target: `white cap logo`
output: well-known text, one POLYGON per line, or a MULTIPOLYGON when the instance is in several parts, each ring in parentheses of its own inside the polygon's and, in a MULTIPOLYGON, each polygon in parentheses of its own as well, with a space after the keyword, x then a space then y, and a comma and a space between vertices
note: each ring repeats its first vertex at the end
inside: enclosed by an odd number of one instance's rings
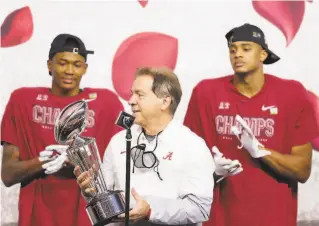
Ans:
POLYGON ((77 53, 79 52, 78 48, 73 48, 73 53, 79 54, 77 53))

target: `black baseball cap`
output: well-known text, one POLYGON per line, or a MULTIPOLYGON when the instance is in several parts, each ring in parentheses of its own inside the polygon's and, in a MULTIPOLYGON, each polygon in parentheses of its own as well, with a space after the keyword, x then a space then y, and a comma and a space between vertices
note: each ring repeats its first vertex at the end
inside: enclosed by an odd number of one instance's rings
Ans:
POLYGON ((83 42, 79 37, 69 34, 59 34, 59 35, 55 37, 51 44, 51 47, 49 53, 49 59, 52 59, 56 53, 63 52, 71 52, 79 54, 85 58, 86 61, 87 57, 87 54, 94 54, 94 51, 88 50, 87 51, 85 45, 83 42))
POLYGON ((236 27, 229 31, 225 36, 227 40, 229 46, 234 42, 240 41, 244 41, 253 42, 258 44, 264 49, 265 49, 268 54, 268 56, 263 63, 266 64, 271 64, 277 62, 281 58, 278 56, 269 49, 263 32, 259 27, 247 23, 241 26, 237 27, 236 27))

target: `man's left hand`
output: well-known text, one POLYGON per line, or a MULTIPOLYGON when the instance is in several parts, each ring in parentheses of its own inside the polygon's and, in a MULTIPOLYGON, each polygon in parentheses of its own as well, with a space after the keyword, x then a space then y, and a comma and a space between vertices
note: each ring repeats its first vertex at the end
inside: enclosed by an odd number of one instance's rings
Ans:
POLYGON ((241 116, 237 115, 236 116, 235 120, 241 125, 242 129, 242 131, 236 126, 232 126, 231 128, 231 132, 237 137, 241 144, 242 145, 237 148, 241 149, 243 147, 246 149, 253 158, 260 158, 271 154, 271 152, 265 149, 263 149, 264 145, 260 143, 254 135, 247 123, 241 116))
POLYGON ((244 130, 241 136, 241 142, 243 146, 250 154, 253 158, 260 158, 271 154, 271 152, 265 149, 263 144, 260 143, 254 135, 251 134, 250 135, 248 131, 244 130))
MULTIPOLYGON (((129 212, 129 219, 135 221, 141 220, 142 219, 146 219, 150 210, 150 206, 147 202, 147 201, 142 198, 136 191, 133 187, 131 191, 131 192, 136 202, 136 203, 135 207, 131 210, 129 212)), ((118 217, 118 218, 123 219, 125 218, 125 214, 120 214, 118 217)))

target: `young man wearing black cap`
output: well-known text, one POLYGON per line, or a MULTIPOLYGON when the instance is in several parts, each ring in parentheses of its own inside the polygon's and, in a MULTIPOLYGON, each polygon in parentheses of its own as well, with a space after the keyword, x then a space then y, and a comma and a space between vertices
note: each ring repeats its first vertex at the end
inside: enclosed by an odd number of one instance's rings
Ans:
POLYGON ((279 57, 269 50, 264 34, 258 27, 248 24, 230 30, 226 35, 228 43, 231 64, 235 75, 201 81, 194 89, 189 103, 184 123, 195 132, 206 140, 207 145, 211 148, 218 148, 225 158, 238 160, 242 165, 243 171, 236 176, 228 177, 221 181, 216 189, 210 220, 206 225, 217 226, 297 226, 297 182, 305 183, 310 175, 312 150, 310 141, 319 134, 315 121, 313 109, 307 97, 307 93, 304 87, 298 81, 282 79, 271 75, 263 74, 263 64, 272 64, 279 60, 279 57))
POLYGON ((88 104, 90 109, 87 116, 88 125, 82 135, 88 137, 95 137, 100 154, 102 156, 112 136, 120 130, 115 124, 119 112, 123 110, 123 106, 116 95, 107 89, 80 88, 80 82, 82 77, 86 72, 88 66, 86 62, 88 53, 93 55, 93 51, 87 51, 84 44, 78 37, 67 34, 60 34, 52 42, 47 63, 49 72, 52 77, 52 88, 40 87, 28 88, 24 87, 16 90, 12 93, 3 116, 1 130, 2 135, 1 142, 3 146, 2 180, 7 187, 21 182, 19 202, 19 226, 58 226, 91 225, 85 210, 85 203, 73 174, 73 167, 67 163, 66 146, 57 145, 54 136, 54 122, 60 111, 67 105, 75 101, 83 99, 91 99, 88 104))

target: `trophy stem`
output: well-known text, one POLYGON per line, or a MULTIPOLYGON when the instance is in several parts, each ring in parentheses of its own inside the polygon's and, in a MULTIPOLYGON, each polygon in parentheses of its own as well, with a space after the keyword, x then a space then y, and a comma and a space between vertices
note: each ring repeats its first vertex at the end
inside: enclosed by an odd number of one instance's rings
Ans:
MULTIPOLYGON (((76 158, 75 155, 76 157, 75 153, 69 153, 68 151, 68 156, 72 163, 79 166, 80 167, 80 171, 82 174, 85 170, 85 167, 80 160, 82 158, 76 158)), ((95 189, 94 194, 95 196, 97 188, 96 187, 94 183, 95 182, 90 182, 89 187, 90 185, 90 187, 95 189)))
MULTIPOLYGON (((99 169, 98 174, 99 174, 98 177, 100 179, 98 184, 101 186, 102 190, 106 191, 107 189, 107 187, 104 176, 101 169, 101 171, 100 171, 99 169)), ((95 159, 97 159, 99 161, 99 165, 103 165, 102 164, 100 161, 101 158, 100 157, 99 152, 97 146, 95 142, 94 142, 90 145, 93 145, 93 149, 96 151, 92 152, 92 153, 95 159)))
MULTIPOLYGON (((88 169, 89 169, 92 164, 92 162, 87 162, 91 159, 89 158, 88 151, 84 148, 86 147, 80 147, 73 150, 69 150, 68 152, 68 156, 72 162, 79 166, 80 168, 80 172, 82 173, 88 169)), ((85 143, 85 139, 83 139, 79 136, 77 136, 73 139, 71 147, 72 146, 76 146, 76 142, 85 143)), ((93 181, 88 185, 92 188, 94 188, 94 196, 97 194, 98 190, 98 189, 94 182, 93 181)), ((89 171, 91 177, 94 178, 95 178, 95 173, 93 168, 93 174, 89 171)))

